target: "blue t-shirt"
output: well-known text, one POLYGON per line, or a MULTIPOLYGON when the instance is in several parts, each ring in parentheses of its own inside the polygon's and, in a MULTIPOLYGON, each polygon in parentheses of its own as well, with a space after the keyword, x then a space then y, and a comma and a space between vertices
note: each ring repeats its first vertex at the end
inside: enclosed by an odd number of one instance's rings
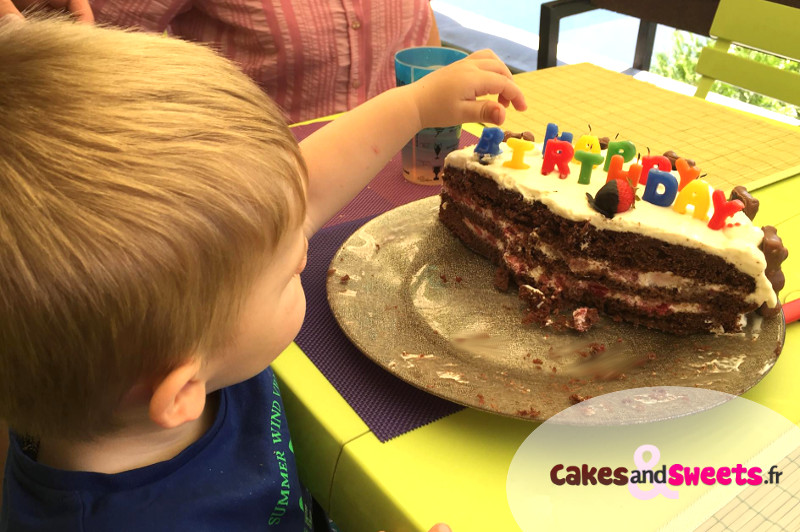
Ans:
POLYGON ((311 530, 311 499, 303 496, 278 386, 270 368, 245 382, 220 391, 219 410, 212 427, 200 439, 171 460, 117 474, 63 471, 39 464, 24 453, 17 438, 12 433, 3 488, 3 501, 0 531, 135 531, 140 532, 272 530, 291 531, 311 530))

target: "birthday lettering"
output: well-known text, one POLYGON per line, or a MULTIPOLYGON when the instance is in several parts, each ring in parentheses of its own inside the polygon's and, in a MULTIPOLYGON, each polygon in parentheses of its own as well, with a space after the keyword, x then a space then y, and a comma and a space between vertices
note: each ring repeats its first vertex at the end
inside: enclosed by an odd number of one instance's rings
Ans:
POLYGON ((635 188, 639 182, 642 169, 642 166, 636 163, 632 163, 629 167, 627 171, 622 169, 624 161, 623 155, 616 154, 612 156, 608 172, 607 183, 613 179, 620 179, 630 182, 631 186, 635 188))
POLYGON ((642 198, 643 200, 658 206, 665 207, 671 206, 678 192, 678 181, 671 173, 653 169, 650 171, 646 186, 642 198))
POLYGON ((559 129, 557 125, 553 123, 547 123, 545 137, 542 150, 542 154, 544 154, 548 143, 551 139, 555 139, 567 142, 572 143, 573 137, 572 133, 568 132, 563 132, 559 137, 558 132, 559 129))
POLYGON ((555 166, 558 166, 559 174, 560 179, 564 179, 569 175, 570 171, 568 163, 572 160, 574 153, 574 149, 569 142, 553 139, 548 144, 545 150, 542 167, 542 174, 546 175, 552 172, 555 166))
POLYGON ((710 185, 702 180, 698 179, 691 182, 684 187, 678 195, 672 207, 673 210, 681 214, 686 214, 688 206, 692 205, 693 209, 692 216, 696 219, 703 221, 708 221, 708 212, 711 202, 710 185))
MULTIPOLYGON (((531 166, 523 162, 525 152, 530 151, 534 148, 533 142, 516 138, 509 138, 507 144, 512 150, 512 159, 503 163, 503 166, 515 169, 527 169, 531 166)), ((571 144, 567 143, 566 144, 572 149, 571 144)))
POLYGON ((678 188, 679 191, 683 189, 688 183, 698 178, 700 174, 700 169, 695 167, 690 166, 686 160, 682 158, 678 158, 676 161, 676 168, 680 177, 680 182, 678 188))
POLYGON ((713 230, 718 230, 724 227, 726 219, 744 208, 744 204, 740 200, 736 199, 730 201, 726 201, 724 193, 720 190, 713 190, 712 199, 714 206, 714 212, 707 226, 713 230))
POLYGON ((591 173, 596 166, 603 162, 604 158, 601 154, 581 150, 575 152, 574 159, 580 162, 581 166, 578 182, 580 184, 590 184, 591 173))
MULTIPOLYGON (((586 135, 582 135, 574 145, 574 149, 576 153, 575 160, 578 161, 577 154, 582 151, 596 154, 600 154, 601 150, 599 140, 596 136, 586 135)), ((602 162, 603 158, 599 161, 602 162)))
POLYGON ((653 167, 663 172, 670 172, 671 168, 671 162, 664 156, 644 156, 642 159, 642 167, 640 183, 647 184, 648 174, 653 167))
MULTIPOLYGON (((711 230, 719 230, 734 224, 726 224, 727 219, 744 209, 740 200, 726 201, 722 190, 715 190, 705 181, 699 178, 701 170, 692 166, 683 158, 676 158, 677 179, 671 172, 672 165, 669 159, 662 155, 647 155, 623 169, 624 164, 633 160, 637 153, 635 145, 629 141, 609 141, 606 157, 602 156, 598 137, 591 135, 582 135, 573 147, 571 132, 562 132, 560 136, 557 124, 548 123, 542 150, 543 157, 541 171, 543 175, 548 175, 557 169, 560 179, 566 179, 570 173, 569 163, 573 161, 580 163, 579 184, 590 185, 592 171, 604 162, 603 170, 607 172, 606 183, 618 179, 627 182, 635 189, 639 183, 645 186, 642 200, 657 206, 671 208, 678 213, 686 215, 690 209, 692 217, 706 223, 711 230), (713 203, 713 215, 708 216, 713 203)), ((525 153, 533 149, 533 143, 521 139, 509 138, 506 143, 512 150, 511 160, 505 161, 502 166, 517 169, 526 169, 530 167, 524 161, 525 153)), ((480 154, 494 154, 499 151, 499 128, 486 128, 475 151, 480 154)))
POLYGON ((611 160, 610 160, 613 156, 618 155, 622 156, 624 162, 630 162, 636 155, 636 147, 631 141, 611 141, 608 146, 605 166, 604 167, 604 171, 608 171, 611 160))

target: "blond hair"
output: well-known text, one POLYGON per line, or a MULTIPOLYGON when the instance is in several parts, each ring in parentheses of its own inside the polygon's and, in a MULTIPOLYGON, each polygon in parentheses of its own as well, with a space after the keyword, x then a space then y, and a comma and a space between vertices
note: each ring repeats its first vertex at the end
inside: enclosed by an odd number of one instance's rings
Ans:
POLYGON ((76 24, 55 17, 0 25, 0 381, 0 417, 19 433, 85 439, 115 429, 114 412, 132 386, 143 379, 163 376, 201 346, 222 343, 255 276, 268 262, 283 233, 304 219, 306 171, 299 148, 275 105, 240 70, 205 47, 163 37, 76 24))

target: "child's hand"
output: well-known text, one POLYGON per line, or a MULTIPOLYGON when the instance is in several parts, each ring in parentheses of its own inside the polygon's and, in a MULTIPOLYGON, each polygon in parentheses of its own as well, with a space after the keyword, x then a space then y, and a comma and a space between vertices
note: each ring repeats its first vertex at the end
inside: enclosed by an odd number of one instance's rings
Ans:
POLYGON ((514 82, 510 71, 491 50, 481 50, 470 55, 466 58, 428 74, 416 82, 407 86, 413 90, 422 127, 441 127, 455 125, 467 122, 482 122, 500 125, 505 119, 505 108, 511 103, 516 109, 521 111, 527 108, 522 91, 514 82), (497 101, 488 99, 479 101, 475 99, 488 94, 498 94, 497 101))

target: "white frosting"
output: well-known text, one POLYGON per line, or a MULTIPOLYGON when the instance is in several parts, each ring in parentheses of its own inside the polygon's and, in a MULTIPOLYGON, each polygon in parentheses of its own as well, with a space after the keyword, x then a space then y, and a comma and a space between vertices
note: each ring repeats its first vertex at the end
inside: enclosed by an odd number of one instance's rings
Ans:
MULTIPOLYGON (((720 230, 713 230, 707 227, 707 223, 692 217, 691 206, 686 214, 679 214, 670 207, 660 207, 644 201, 637 201, 634 208, 610 219, 594 210, 585 198, 588 191, 593 197, 606 182, 607 176, 602 164, 594 169, 589 185, 577 183, 581 165, 570 162, 570 175, 565 179, 560 179, 557 170, 548 175, 541 175, 542 159, 540 143, 534 150, 526 152, 524 161, 531 168, 522 170, 505 167, 503 163, 511 159, 512 149, 501 142, 502 153, 487 165, 479 163, 474 153, 474 146, 451 152, 446 158, 446 166, 467 169, 493 180, 501 187, 519 192, 524 198, 541 202, 556 214, 573 221, 587 221, 600 230, 640 233, 670 243, 699 249, 722 258, 744 273, 755 279, 756 289, 748 299, 774 307, 778 302, 769 280, 765 277, 766 259, 759 247, 764 237, 763 231, 758 227, 740 210, 726 221, 726 227, 720 230), (727 227, 727 223, 740 225, 727 227)), ((643 188, 640 184, 638 191, 640 196, 643 188)), ((708 215, 713 215, 713 204, 708 215)), ((626 171, 630 163, 623 166, 626 171)))

